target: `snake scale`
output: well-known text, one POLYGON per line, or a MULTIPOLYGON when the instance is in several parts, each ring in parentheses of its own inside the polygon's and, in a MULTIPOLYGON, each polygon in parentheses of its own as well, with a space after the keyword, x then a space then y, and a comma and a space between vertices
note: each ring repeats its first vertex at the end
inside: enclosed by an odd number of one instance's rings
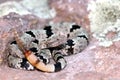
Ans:
POLYGON ((15 38, 9 45, 9 50, 10 48, 8 59, 8 63, 9 67, 15 68, 18 69, 32 70, 37 69, 41 71, 48 72, 56 72, 61 70, 65 68, 67 64, 67 62, 64 57, 65 56, 71 55, 74 54, 79 53, 88 45, 89 41, 88 35, 86 31, 80 26, 74 23, 68 24, 70 23, 63 23, 59 25, 58 24, 54 25, 48 25, 41 29, 35 29, 27 31, 21 36, 19 38, 17 31, 15 34, 15 38), (55 62, 53 63, 52 61, 51 63, 51 59, 55 62))

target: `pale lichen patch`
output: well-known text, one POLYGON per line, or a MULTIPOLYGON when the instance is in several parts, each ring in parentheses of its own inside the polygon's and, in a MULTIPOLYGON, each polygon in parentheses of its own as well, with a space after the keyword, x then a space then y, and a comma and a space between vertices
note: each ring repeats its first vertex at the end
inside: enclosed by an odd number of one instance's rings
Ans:
POLYGON ((19 15, 30 14, 30 12, 28 11, 18 3, 14 1, 10 1, 0 4, 0 16, 3 16, 9 14, 11 12, 15 12, 21 14, 19 15))
POLYGON ((118 0, 95 0, 97 1, 93 1, 89 4, 88 9, 89 10, 90 10, 89 18, 90 20, 90 24, 91 32, 93 32, 93 37, 94 37, 100 41, 99 45, 101 45, 107 47, 113 44, 114 41, 119 41, 120 39, 120 8, 119 4, 120 6, 120 1, 118 0), (114 34, 108 34, 110 33, 116 33, 114 34))
POLYGON ((4 3, 1 3, 0 6, 0 16, 3 16, 9 14, 10 12, 14 12, 19 14, 22 15, 32 14, 38 16, 38 17, 46 19, 55 17, 56 16, 56 12, 54 8, 50 9, 49 5, 48 4, 48 0, 31 0, 33 1, 27 0, 23 0, 18 2, 14 1, 8 1, 4 3))

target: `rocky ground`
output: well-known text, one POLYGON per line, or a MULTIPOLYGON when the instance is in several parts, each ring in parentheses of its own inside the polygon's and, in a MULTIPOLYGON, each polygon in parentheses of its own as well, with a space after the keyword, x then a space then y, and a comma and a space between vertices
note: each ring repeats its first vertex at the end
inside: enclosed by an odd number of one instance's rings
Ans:
POLYGON ((3 61, 5 61, 0 67, 0 80, 45 80, 120 80, 120 41, 117 41, 113 43, 114 44, 108 47, 103 47, 98 45, 99 41, 92 37, 92 32, 91 34, 88 16, 87 6, 89 1, 92 1, 90 0, 49 0, 49 4, 50 8, 54 8, 56 11, 56 15, 54 18, 48 19, 43 19, 31 14, 27 15, 20 15, 15 13, 11 13, 0 18, 0 60, 1 64, 3 61), (90 36, 90 43, 86 49, 80 53, 72 56, 66 57, 65 57, 68 63, 67 67, 63 70, 59 72, 55 73, 48 73, 42 72, 35 70, 36 71, 31 71, 19 70, 10 68, 6 65, 7 47, 8 44, 11 39, 12 41, 13 35, 12 28, 16 27, 20 34, 21 33, 30 29, 37 28, 37 29, 42 27, 50 21, 55 22, 61 22, 65 21, 70 22, 76 22, 76 23, 81 25, 89 32, 90 36))

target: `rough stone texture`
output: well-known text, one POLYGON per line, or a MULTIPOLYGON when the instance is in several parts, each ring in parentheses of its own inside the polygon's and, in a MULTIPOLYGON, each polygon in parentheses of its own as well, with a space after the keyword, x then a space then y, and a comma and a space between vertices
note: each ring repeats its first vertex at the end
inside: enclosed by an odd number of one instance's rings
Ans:
MULTIPOLYGON (((5 65, 1 64, 0 69, 0 80, 120 80, 120 41, 114 42, 114 44, 107 48, 99 46, 98 44, 99 42, 95 39, 92 36, 88 47, 82 52, 78 54, 71 56, 65 57, 68 63, 67 67, 63 70, 59 72, 55 73, 46 73, 38 71, 31 71, 19 70, 10 68, 5 65)), ((12 13, 7 16, 0 18, 0 60, 2 63, 3 57, 5 57, 7 54, 7 50, 5 50, 7 47, 8 42, 13 38, 13 34, 11 29, 14 27, 16 27, 19 32, 20 33, 21 33, 29 29, 38 28, 42 27, 50 21, 57 22, 64 21, 75 22, 79 24, 80 24, 87 29, 91 36, 91 34, 89 28, 89 22, 87 17, 88 13, 86 9, 87 8, 88 0, 49 0, 49 4, 50 6, 55 8, 57 12, 57 14, 55 18, 51 19, 40 19, 32 15, 21 16, 17 14, 12 13), (21 23, 22 21, 22 25, 21 23)))

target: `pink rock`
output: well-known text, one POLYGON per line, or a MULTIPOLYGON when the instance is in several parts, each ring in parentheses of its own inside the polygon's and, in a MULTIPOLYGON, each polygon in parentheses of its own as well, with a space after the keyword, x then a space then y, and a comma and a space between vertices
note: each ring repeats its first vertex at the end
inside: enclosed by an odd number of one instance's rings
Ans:
MULTIPOLYGON (((0 68, 0 80, 120 80, 120 45, 119 47, 120 42, 115 42, 113 45, 108 48, 98 46, 98 44, 99 42, 92 37, 91 38, 90 43, 88 47, 85 50, 78 54, 71 56, 65 57, 67 61, 68 65, 67 66, 65 69, 59 72, 55 73, 45 73, 40 71, 34 70, 36 71, 29 71, 13 69, 5 65, 1 65, 0 68)), ((26 30, 36 28, 40 28, 47 23, 48 23, 49 20, 46 20, 40 19, 32 15, 21 16, 17 14, 13 13, 10 14, 0 19, 0 59, 1 59, 8 54, 5 51, 6 48, 9 41, 9 40, 13 38, 13 33, 11 30, 12 28, 17 27, 17 30, 22 33, 23 32, 26 30), (31 21, 36 24, 36 26, 28 23, 31 21), (38 20, 38 22, 34 22, 34 18, 36 20, 38 20), (21 19, 23 23, 22 26, 20 21, 21 19)), ((89 26, 88 13, 86 9, 89 0, 50 0, 49 5, 57 10, 57 15, 54 19, 50 19, 55 22, 64 21, 75 22, 82 25, 83 26, 89 31, 89 26)))

